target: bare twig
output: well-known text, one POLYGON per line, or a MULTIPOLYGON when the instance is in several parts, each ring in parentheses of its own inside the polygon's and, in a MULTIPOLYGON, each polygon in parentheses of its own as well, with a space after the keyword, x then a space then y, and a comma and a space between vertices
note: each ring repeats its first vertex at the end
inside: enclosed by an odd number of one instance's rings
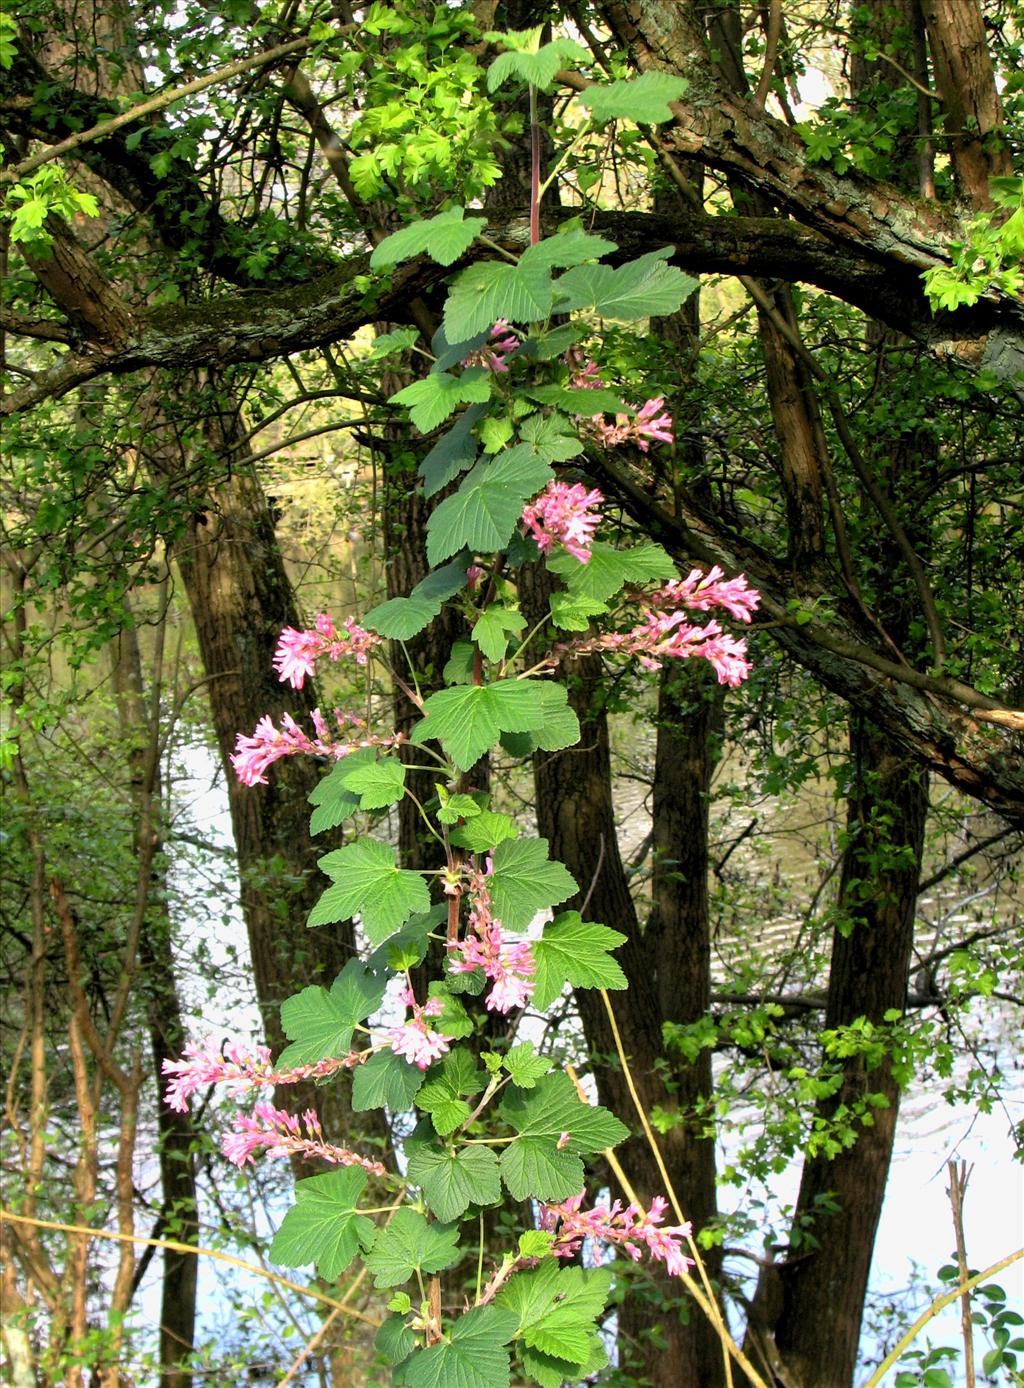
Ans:
POLYGON ((973 1167, 962 1161, 958 1165, 953 1159, 946 1163, 950 1181, 947 1191, 951 1206, 955 1236, 960 1289, 962 1289, 961 1310, 961 1321, 964 1344, 965 1382, 966 1388, 975 1388, 975 1371, 970 1292, 967 1288, 969 1277, 963 1219, 964 1209, 964 1197, 973 1167))

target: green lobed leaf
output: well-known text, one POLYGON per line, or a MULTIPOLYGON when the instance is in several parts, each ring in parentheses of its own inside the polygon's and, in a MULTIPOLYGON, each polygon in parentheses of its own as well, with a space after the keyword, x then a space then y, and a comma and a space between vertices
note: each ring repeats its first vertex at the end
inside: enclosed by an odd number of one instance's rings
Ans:
POLYGON ((530 445, 518 445, 489 460, 480 461, 463 480, 457 492, 444 500, 432 514, 428 523, 428 559, 431 564, 439 563, 464 548, 488 554, 504 548, 520 519, 524 503, 542 490, 553 477, 551 469, 530 445))
POLYGON ((468 561, 458 558, 429 574, 414 587, 408 596, 391 599, 371 609, 363 619, 364 626, 380 635, 393 639, 407 640, 421 631, 440 613, 444 602, 465 587, 468 561))
POLYGON ((392 1113, 407 1112, 412 1108, 414 1099, 425 1079, 425 1072, 388 1049, 377 1052, 353 1072, 352 1108, 356 1112, 364 1112, 379 1108, 388 1108, 392 1113))
POLYGON ((545 1354, 535 1349, 524 1347, 520 1355, 525 1373, 542 1388, 563 1388, 563 1384, 575 1385, 581 1382, 591 1382, 608 1364, 608 1357, 600 1336, 595 1334, 591 1342, 591 1352, 585 1364, 581 1365, 545 1354))
POLYGON ((499 1293, 495 1303, 517 1316, 516 1338, 522 1337, 528 1346, 569 1361, 578 1369, 590 1359, 598 1318, 603 1315, 611 1288, 612 1276, 610 1269, 564 1268, 557 1261, 549 1260, 534 1270, 516 1274, 499 1293))
POLYGON ((421 433, 428 433, 455 412, 460 404, 472 402, 481 403, 489 400, 491 389, 491 373, 481 367, 471 367, 456 377, 447 372, 433 372, 405 387, 391 396, 388 402, 402 404, 408 408, 413 423, 421 433))
POLYGON ((488 852, 507 839, 517 838, 520 832, 519 828, 511 817, 502 813, 490 811, 482 811, 480 815, 467 823, 456 828, 450 835, 450 840, 454 845, 465 848, 472 852, 488 852))
POLYGON ((509 1351, 504 1347, 514 1331, 514 1315, 495 1306, 482 1306, 471 1310, 457 1319, 447 1341, 413 1353, 404 1365, 404 1381, 408 1388, 508 1388, 510 1377, 509 1351))
POLYGON ((567 419, 555 413, 546 415, 536 414, 523 421, 519 430, 522 440, 531 444, 541 459, 547 463, 565 461, 577 456, 584 451, 584 446, 577 434, 569 429, 567 419))
POLYGON ((418 873, 397 867, 394 848, 372 839, 366 838, 327 854, 318 860, 318 865, 332 880, 333 885, 327 888, 311 912, 307 922, 309 926, 333 923, 348 919, 358 913, 370 943, 377 946, 393 934, 415 913, 428 911, 430 903, 427 881, 418 873))
POLYGON ((414 742, 438 739, 446 753, 460 770, 468 770, 496 742, 501 731, 525 731, 541 726, 545 713, 539 685, 532 681, 503 680, 489 685, 461 685, 439 691, 425 699, 424 707, 425 716, 412 733, 414 742))
POLYGON ((473 1034, 474 1028, 473 1022, 459 998, 455 996, 448 986, 448 980, 434 979, 428 986, 428 998, 442 1001, 443 1009, 435 1020, 436 1029, 442 1034, 452 1039, 461 1039, 473 1034))
POLYGON ((542 240, 537 244, 529 247, 521 254, 519 265, 541 266, 547 269, 565 268, 600 259, 618 248, 616 244, 599 235, 586 232, 579 227, 570 227, 542 240))
POLYGON ((601 413, 627 412, 629 408, 617 393, 605 388, 575 388, 554 384, 530 387, 527 392, 530 398, 555 407, 565 414, 582 415, 588 417, 601 413))
POLYGON ((443 1222, 457 1220, 472 1204, 487 1205, 497 1203, 501 1197, 497 1158, 488 1146, 468 1146, 452 1151, 433 1143, 417 1142, 410 1151, 407 1175, 409 1181, 420 1188, 430 1210, 443 1222))
POLYGON ((309 801, 315 808, 310 820, 310 833, 314 836, 338 825, 359 809, 359 796, 347 789, 342 778, 354 766, 364 766, 376 761, 376 752, 372 747, 355 752, 335 764, 329 773, 318 784, 310 794, 309 801))
POLYGON ((386 1358, 389 1364, 397 1365, 405 1361, 416 1347, 416 1338, 412 1331, 408 1329, 402 1315, 388 1316, 379 1329, 374 1342, 375 1349, 386 1358))
POLYGON ((424 457, 419 466, 419 474, 423 479, 425 496, 430 497, 443 488, 459 474, 469 469, 476 461, 479 454, 478 442, 471 431, 486 413, 486 405, 471 405, 460 416, 452 427, 424 457))
POLYGON ((444 311, 444 328, 449 341, 461 341, 492 327, 499 318, 515 323, 532 322, 546 319, 552 307, 554 288, 550 273, 546 265, 484 261, 463 269, 453 283, 444 311))
POLYGON ((504 659, 509 641, 509 635, 519 635, 525 627, 525 620, 518 611, 493 604, 480 613, 472 629, 472 637, 488 660, 496 663, 504 659))
POLYGON ((526 929, 538 913, 572 896, 579 889, 576 881, 562 864, 549 859, 547 839, 509 839, 498 845, 493 854, 493 872, 488 884, 494 913, 510 931, 526 929))
POLYGON ((470 1116, 471 1110, 465 1099, 480 1092, 488 1081, 486 1075, 475 1066, 472 1056, 463 1050, 456 1050, 444 1057, 438 1073, 421 1089, 417 1098, 417 1107, 430 1115, 434 1128, 440 1136, 449 1136, 470 1116))
POLYGON ((271 1261, 286 1267, 299 1267, 315 1262, 319 1276, 332 1283, 347 1269, 360 1247, 369 1248, 376 1231, 371 1219, 357 1213, 354 1207, 366 1183, 366 1173, 357 1166, 297 1181, 295 1187, 296 1203, 287 1213, 268 1250, 271 1261))
POLYGON ((370 263, 372 269, 381 270, 424 253, 441 265, 449 265, 462 256, 487 224, 486 219, 477 217, 465 218, 463 207, 453 207, 433 217, 417 221, 400 229, 383 240, 372 252, 370 263))
POLYGON ((519 1133, 518 1138, 505 1149, 500 1160, 501 1176, 514 1199, 562 1200, 578 1193, 583 1187, 583 1166, 578 1156, 612 1147, 629 1135, 627 1129, 606 1109, 580 1102, 570 1078, 562 1071, 543 1077, 532 1091, 507 1090, 499 1110, 502 1120, 519 1133), (567 1132, 568 1138, 563 1146, 558 1145, 567 1132))
POLYGON ((586 631, 589 627, 591 618, 608 612, 607 604, 597 599, 581 594, 566 592, 559 592, 552 595, 550 605, 553 624, 562 630, 575 631, 586 631))
POLYGON ((558 312, 577 310, 592 312, 612 321, 627 322, 674 313, 697 287, 698 282, 678 269, 665 263, 673 252, 666 246, 615 269, 605 265, 581 265, 569 269, 555 284, 558 312))
MULTIPOLYGON (((363 810, 380 809, 397 803, 403 797, 406 769, 397 756, 388 756, 344 770, 341 780, 346 789, 359 797, 359 807, 363 810)), ((340 765, 344 768, 344 760, 340 765)))
MULTIPOLYGON (((436 817, 439 823, 450 825, 456 825, 460 819, 467 819, 476 817, 483 811, 481 806, 470 794, 456 793, 446 797, 436 813, 436 817)), ((444 789, 438 785, 439 790, 444 789)))
POLYGON ((589 109, 595 123, 603 123, 614 119, 625 118, 641 124, 658 124, 674 118, 669 103, 681 99, 689 85, 685 79, 662 71, 650 70, 635 78, 616 81, 606 84, 594 84, 578 95, 579 103, 589 109))
POLYGON ((526 1041, 510 1049, 502 1061, 503 1068, 507 1071, 513 1084, 519 1088, 530 1089, 534 1088, 538 1080, 551 1070, 551 1062, 547 1057, 537 1055, 532 1042, 526 1041))
POLYGON ((529 734, 533 740, 534 750, 557 751, 575 745, 580 740, 580 727, 577 713, 568 705, 568 689, 563 685, 552 682, 541 683, 541 694, 544 717, 541 727, 529 734))
POLYGON ((604 542, 595 541, 591 547, 591 558, 585 566, 564 551, 551 555, 546 561, 547 567, 564 579, 571 594, 605 602, 627 584, 643 585, 655 580, 672 579, 678 576, 675 566, 663 548, 655 543, 646 543, 620 550, 604 542))
MULTIPOLYGON (((575 67, 590 61, 590 54, 572 40, 557 38, 547 44, 515 49, 502 54, 492 62, 487 74, 487 89, 492 93, 510 77, 547 91, 558 72, 565 67, 575 67)), ((524 34, 530 36, 539 31, 531 30, 494 36, 507 44, 524 34)))
POLYGON ((387 980, 370 972, 357 960, 350 960, 334 981, 329 991, 321 986, 310 986, 283 1002, 280 1013, 283 1030, 292 1043, 278 1056, 277 1069, 287 1069, 315 1063, 322 1059, 344 1056, 350 1050, 354 1025, 363 1021, 381 1006, 387 980))
POLYGON ((560 914, 545 928, 542 939, 531 946, 536 968, 533 1004, 540 1010, 546 1009, 561 993, 566 982, 575 987, 622 989, 627 986, 627 981, 617 961, 611 957, 609 951, 623 944, 628 937, 601 924, 582 921, 578 912, 573 911, 560 914))
POLYGON ((459 1233, 457 1224, 429 1223, 422 1214, 408 1208, 400 1208, 395 1213, 389 1224, 379 1230, 372 1246, 364 1260, 377 1288, 393 1287, 406 1282, 417 1271, 433 1274, 451 1266, 462 1256, 458 1247, 459 1233))
POLYGON ((368 363, 400 351, 407 350, 416 344, 420 335, 418 329, 414 328, 396 330, 392 332, 378 334, 374 339, 372 350, 365 359, 368 363))

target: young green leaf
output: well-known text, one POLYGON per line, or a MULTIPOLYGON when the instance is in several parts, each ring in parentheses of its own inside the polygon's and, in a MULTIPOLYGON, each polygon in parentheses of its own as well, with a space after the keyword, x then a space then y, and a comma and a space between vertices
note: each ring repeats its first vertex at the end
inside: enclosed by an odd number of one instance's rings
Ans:
POLYGON ((434 372, 412 383, 389 397, 389 402, 407 405, 413 423, 421 433, 428 433, 455 412, 460 404, 470 402, 483 403, 490 398, 491 374, 482 367, 471 367, 456 377, 446 372, 434 372))
POLYGON ((605 602, 627 584, 641 585, 656 580, 677 578, 675 566, 662 547, 653 543, 644 543, 628 549, 619 550, 604 542, 595 541, 591 547, 590 561, 584 565, 565 552, 552 554, 546 561, 547 567, 563 578, 571 594, 605 602))
POLYGON ((359 796, 346 788, 342 778, 355 766, 366 766, 376 761, 376 753, 373 747, 356 752, 334 765, 330 772, 318 784, 310 794, 309 801, 315 808, 310 820, 310 833, 314 836, 338 825, 359 809, 359 796))
POLYGON ((462 256, 487 224, 485 218, 473 217, 465 219, 463 207, 453 207, 433 217, 413 222, 384 239, 373 251, 370 262, 372 270, 382 270, 426 252, 438 264, 448 266, 462 256))
POLYGON ((355 1070, 353 1077, 352 1107, 355 1112, 364 1112, 379 1108, 386 1108, 394 1113, 408 1112, 412 1107, 414 1098, 425 1080, 425 1072, 390 1050, 383 1050, 377 1052, 355 1070))
POLYGON ((449 825, 456 825, 460 819, 471 819, 482 813, 481 807, 471 795, 457 793, 446 797, 441 807, 437 810, 436 815, 438 822, 449 825))
POLYGON ((579 594, 567 592, 559 592, 552 595, 550 605, 553 624, 562 630, 577 631, 584 631, 588 629, 592 617, 606 613, 608 609, 607 604, 594 598, 579 594))
POLYGON ((398 1286, 411 1278, 416 1271, 432 1274, 454 1265, 461 1255, 458 1247, 459 1231, 457 1225, 429 1223, 422 1214, 408 1208, 400 1208, 386 1227, 380 1229, 372 1247, 364 1260, 377 1288, 398 1286))
POLYGON ((449 988, 449 980, 434 979, 428 986, 428 998, 442 1001, 442 1010, 435 1020, 436 1029, 442 1034, 453 1039, 460 1039, 472 1034, 474 1029, 473 1022, 462 1003, 449 988))
POLYGON ((447 754, 460 770, 468 770, 496 742, 501 731, 525 731, 541 726, 544 720, 544 708, 538 685, 532 681, 503 680, 491 685, 462 685, 442 690, 428 697, 424 704, 425 717, 414 730, 413 740, 420 743, 437 738, 447 754))
POLYGON ((472 637, 488 660, 496 663, 504 658, 508 645, 509 636, 521 633, 525 627, 525 620, 518 611, 493 604, 480 613, 472 629, 472 637))
POLYGON ((489 1147, 467 1145, 453 1152, 439 1145, 417 1142, 411 1149, 407 1175, 410 1182, 419 1187, 430 1210, 443 1222, 457 1220, 472 1204, 489 1205, 498 1202, 501 1198, 497 1159, 489 1147))
POLYGON ((523 421, 520 427, 520 437, 534 448, 543 462, 550 463, 569 460, 583 452, 584 447, 577 433, 572 432, 565 417, 554 413, 548 415, 536 414, 523 421))
POLYGON ((687 80, 665 72, 650 69, 636 78, 593 85, 577 96, 580 104, 589 109, 595 123, 601 124, 614 119, 625 118, 640 124, 657 124, 673 119, 669 103, 681 99, 688 87, 687 80))
POLYGON ((512 1048, 503 1058, 503 1067, 508 1073, 513 1084, 519 1088, 530 1089, 534 1088, 538 1080, 551 1070, 551 1061, 545 1057, 537 1055, 532 1042, 526 1041, 512 1048))
POLYGON ((516 1274, 499 1293, 496 1304, 516 1315, 518 1324, 515 1338, 522 1338, 527 1346, 569 1362, 564 1378, 578 1379, 583 1365, 589 1361, 598 1329, 597 1320, 604 1312, 611 1286, 612 1275, 609 1269, 565 1268, 550 1259, 535 1270, 516 1274))
POLYGON ((538 244, 528 247, 520 258, 519 264, 530 267, 541 266, 547 269, 566 268, 592 261, 598 260, 617 249, 617 245, 601 236, 586 232, 578 227, 573 227, 541 240, 538 244))
POLYGON ((464 1050, 455 1050, 445 1056, 437 1074, 420 1091, 417 1098, 417 1107, 430 1115, 434 1128, 440 1136, 447 1136, 453 1132, 470 1116, 471 1110, 465 1099, 480 1092, 486 1084, 486 1075, 477 1068, 471 1056, 464 1050))
POLYGON ((397 330, 392 332, 379 334, 374 338, 372 350, 365 359, 369 363, 397 352, 410 349, 419 339, 419 330, 415 328, 397 330))
POLYGON ((416 1347, 416 1338, 412 1331, 405 1325, 404 1314, 398 1314, 386 1318, 375 1337, 374 1346, 378 1353, 382 1354, 390 1365, 396 1366, 405 1361, 416 1347))
POLYGON ((397 756, 388 756, 363 765, 349 766, 341 779, 346 789, 358 796, 360 809, 367 810, 383 808, 397 803, 403 797, 406 769, 397 756))
POLYGON ((493 873, 488 883, 494 914, 511 931, 526 929, 538 913, 572 896, 579 889, 576 881, 562 864, 549 859, 547 839, 518 839, 504 841, 493 852, 493 873))
POLYGON ((519 828, 511 817, 502 813, 490 811, 482 811, 480 815, 454 830, 450 835, 451 842, 472 852, 488 852, 506 839, 513 839, 519 836, 519 828))
POLYGON ((583 1189, 583 1166, 578 1156, 614 1146, 628 1136, 628 1130, 608 1110, 580 1102, 570 1078, 562 1071, 543 1077, 532 1091, 508 1090, 499 1108, 500 1117, 520 1134, 503 1152, 500 1163, 502 1179, 515 1199, 563 1200, 583 1189))
POLYGON ((371 1219, 357 1213, 355 1205, 366 1183, 366 1173, 358 1167, 352 1167, 298 1181, 295 1187, 296 1203, 287 1213, 269 1249, 270 1260, 282 1266, 298 1268, 315 1262, 319 1276, 332 1283, 347 1269, 361 1245, 364 1249, 371 1245, 376 1229, 371 1219))
POLYGON ((419 873, 397 868, 393 848, 368 838, 334 851, 318 860, 318 865, 332 880, 333 885, 327 888, 311 911, 306 925, 329 924, 348 919, 358 913, 370 943, 377 946, 394 933, 416 912, 425 912, 430 906, 429 890, 426 881, 419 873))
POLYGON ((551 469, 530 446, 519 445, 498 455, 493 461, 482 461, 473 468, 454 495, 445 499, 431 516, 428 525, 428 559, 432 564, 439 563, 465 547, 475 552, 491 553, 504 547, 520 519, 524 503, 544 488, 553 476, 551 469))
POLYGON ((576 310, 595 313, 606 319, 623 322, 674 313, 697 287, 697 281, 680 270, 665 263, 672 253, 670 248, 662 248, 615 269, 605 265, 582 265, 571 268, 555 282, 558 312, 576 310))
MULTIPOLYGON (((572 40, 558 38, 547 44, 510 51, 502 54, 492 62, 487 75, 487 89, 491 93, 511 77, 525 84, 531 84, 546 91, 562 68, 574 68, 590 61, 590 54, 572 40)), ((531 37, 537 30, 494 36, 507 43, 525 34, 531 37)))
POLYGON ((440 613, 444 602, 465 587, 468 561, 458 558, 429 574, 414 587, 408 596, 391 599, 370 610, 363 619, 364 626, 380 635, 394 639, 407 640, 421 631, 440 613))
POLYGON ((285 1000, 281 1007, 281 1025, 291 1043, 277 1059, 277 1068, 284 1069, 313 1064, 322 1059, 344 1056, 350 1049, 354 1026, 377 1010, 382 1002, 387 980, 370 972, 357 960, 350 960, 328 990, 320 986, 310 986, 285 1000))
POLYGON ((575 987, 622 989, 627 986, 627 981, 618 963, 610 955, 609 951, 625 943, 626 936, 603 925, 581 920, 579 913, 574 911, 561 914, 545 928, 542 939, 531 946, 536 968, 533 1004, 541 1010, 547 1008, 561 993, 566 982, 575 987))
POLYGON ((629 408, 618 394, 605 388, 573 388, 555 384, 532 387, 527 391, 530 398, 542 403, 554 406, 564 414, 577 414, 589 417, 601 413, 613 413, 624 412, 629 408))

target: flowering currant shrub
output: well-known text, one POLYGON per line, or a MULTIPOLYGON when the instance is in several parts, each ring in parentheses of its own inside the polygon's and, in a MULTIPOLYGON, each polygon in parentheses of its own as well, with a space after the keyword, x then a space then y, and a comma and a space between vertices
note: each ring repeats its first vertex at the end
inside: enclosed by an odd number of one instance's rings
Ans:
MULTIPOLYGON (((597 321, 635 322, 675 311, 695 286, 658 251, 616 268, 600 263, 612 244, 573 225, 510 259, 486 260, 454 275, 429 374, 394 395, 423 434, 458 416, 421 461, 425 494, 448 493, 431 514, 427 540, 432 572, 409 593, 339 625, 322 613, 309 630, 285 629, 273 661, 281 680, 295 688, 333 662, 352 660, 403 688, 423 715, 407 738, 342 709, 316 710, 307 729, 288 716, 239 735, 234 765, 241 782, 258 787, 277 760, 294 755, 318 757, 330 768, 312 798, 311 834, 334 834, 353 824, 319 863, 330 882, 308 918, 311 928, 354 919, 366 948, 328 987, 309 986, 283 1004, 284 1053, 201 1042, 166 1064, 168 1103, 184 1109, 197 1091, 219 1083, 231 1097, 260 1096, 223 1143, 226 1156, 241 1167, 261 1154, 319 1159, 330 1170, 300 1182, 268 1255, 285 1267, 311 1266, 331 1282, 359 1258, 391 1300, 376 1343, 397 1385, 508 1388, 511 1369, 546 1388, 579 1381, 606 1362, 598 1329, 612 1281, 601 1250, 657 1260, 673 1275, 686 1274, 688 1226, 664 1224, 666 1201, 657 1196, 648 1210, 610 1200, 584 1209, 585 1161, 629 1135, 619 1117, 585 1101, 574 1082, 522 1035, 529 1008, 541 1014, 569 987, 623 988, 626 980, 612 953, 626 937, 561 906, 583 886, 473 784, 472 767, 495 746, 520 757, 572 747, 581 731, 559 673, 573 653, 598 652, 654 669, 668 659, 706 659, 723 684, 736 685, 749 673, 744 642, 722 628, 720 619, 748 623, 759 599, 743 577, 695 570, 682 578, 657 544, 616 545, 602 535, 604 497, 584 481, 587 449, 668 447, 673 425, 660 397, 631 405, 599 373, 597 321), (333 1084, 350 1071, 353 1110, 409 1115, 395 1167, 336 1144, 313 1111, 292 1115, 271 1103, 301 1079, 333 1084), (435 870, 408 870, 372 827, 405 796, 410 767, 433 772, 434 798, 415 805, 438 848, 435 870), (445 669, 446 687, 424 694, 412 671, 388 667, 388 649, 425 629, 448 604, 459 610, 467 630, 445 669), (489 1268, 479 1251, 479 1213, 506 1198, 534 1204, 535 1223, 489 1268), (555 587, 545 621, 528 633, 518 600, 518 576, 530 565, 546 565, 555 587), (442 1298, 439 1274, 473 1260, 476 1285, 457 1279, 442 1298), (435 977, 428 987, 413 982, 434 941, 435 977), (478 1030, 475 1018, 490 1014, 487 1051, 467 1044, 478 1030), (376 1221, 380 1191, 392 1193, 392 1217, 376 1221), (374 1023, 389 994, 392 1024, 374 1023), (379 1196, 361 1202, 371 1179, 379 1196), (565 1266, 582 1250, 587 1266, 565 1266)), ((422 251, 453 265, 486 226, 457 207, 399 231, 376 248, 371 265, 380 272, 422 251)), ((510 34, 499 75, 545 81, 539 38, 510 34)), ((646 120, 668 118, 637 83, 616 82, 608 110, 646 120)), ((560 40, 554 67, 572 59, 560 40)))

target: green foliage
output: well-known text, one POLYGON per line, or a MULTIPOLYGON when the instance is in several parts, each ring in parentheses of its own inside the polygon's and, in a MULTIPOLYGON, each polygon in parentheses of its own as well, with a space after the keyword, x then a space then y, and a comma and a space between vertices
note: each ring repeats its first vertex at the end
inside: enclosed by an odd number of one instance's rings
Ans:
POLYGON ((372 839, 365 839, 332 852, 319 859, 319 866, 332 880, 332 886, 326 889, 311 912, 307 924, 311 926, 335 923, 359 914, 371 944, 380 944, 399 929, 414 913, 426 911, 430 904, 428 885, 421 874, 397 867, 393 849, 372 839))
POLYGON ((991 193, 1000 212, 979 214, 968 223, 968 241, 952 243, 949 248, 952 262, 950 266, 936 266, 923 274, 925 292, 934 310, 943 309, 951 310, 976 303, 983 295, 994 290, 1024 298, 1024 176, 992 179, 991 193))
POLYGON ((619 965, 610 955, 610 951, 626 942, 625 936, 600 924, 582 921, 578 911, 561 913, 545 928, 543 936, 533 949, 536 966, 534 1005, 542 1009, 550 1005, 561 993, 566 984, 576 987, 624 989, 627 981, 619 965))
POLYGON ((13 243, 22 243, 38 253, 46 253, 53 239, 44 223, 50 215, 69 221, 78 216, 95 218, 100 214, 95 195, 74 188, 59 165, 50 163, 10 187, 6 194, 1 215, 10 222, 10 238, 13 243))
POLYGON ((310 986, 285 1001, 281 1008, 282 1028, 291 1043, 278 1058, 279 1067, 286 1069, 312 1064, 323 1059, 346 1054, 350 1048, 355 1025, 363 1021, 382 1004, 387 978, 369 973, 359 960, 350 960, 329 990, 319 986, 310 986))
POLYGON ((378 1288, 397 1286, 409 1280, 415 1272, 435 1273, 453 1265, 460 1258, 458 1226, 429 1223, 422 1214, 407 1208, 399 1208, 388 1225, 379 1231, 364 1261, 378 1288))
POLYGON ((315 1263, 320 1277, 333 1282, 348 1268, 359 1250, 369 1250, 376 1232, 373 1221, 357 1212, 356 1203, 366 1184, 366 1173, 357 1168, 350 1168, 298 1181, 295 1187, 296 1203, 287 1213, 269 1248, 269 1258, 283 1267, 298 1267, 315 1263))

